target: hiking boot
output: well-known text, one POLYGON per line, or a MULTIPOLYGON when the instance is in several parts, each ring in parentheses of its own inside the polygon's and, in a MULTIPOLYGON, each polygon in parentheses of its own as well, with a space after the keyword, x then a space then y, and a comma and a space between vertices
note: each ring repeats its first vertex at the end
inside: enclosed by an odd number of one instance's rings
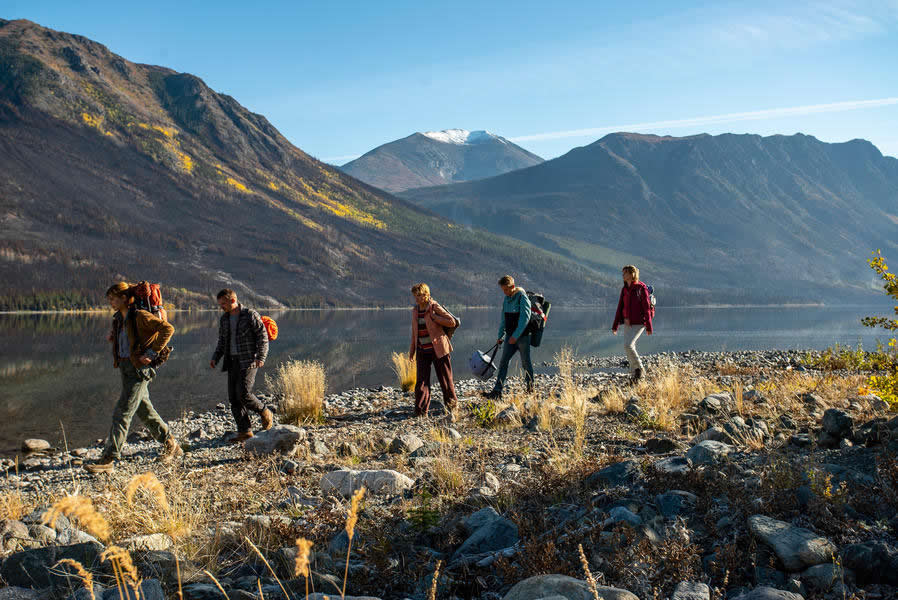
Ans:
POLYGON ((163 448, 159 455, 157 461, 165 463, 170 462, 174 459, 183 456, 184 453, 182 448, 172 435, 169 435, 163 443, 163 448))
POLYGON ((498 389, 494 389, 489 392, 481 394, 484 399, 494 400, 501 399, 502 395, 502 391, 498 389))
POLYGON ((243 432, 239 432, 234 435, 229 441, 229 443, 234 444, 243 442, 255 436, 252 431, 245 431, 243 432))
POLYGON ((86 463, 82 466, 86 471, 92 474, 107 473, 112 473, 114 469, 115 458, 111 456, 104 456, 92 463, 86 463))
POLYGON ((260 413, 262 429, 268 431, 273 425, 274 419, 274 415, 272 411, 268 408, 264 408, 262 412, 260 413))
POLYGON ((643 377, 643 370, 640 368, 636 368, 631 378, 631 384, 636 385, 643 377))

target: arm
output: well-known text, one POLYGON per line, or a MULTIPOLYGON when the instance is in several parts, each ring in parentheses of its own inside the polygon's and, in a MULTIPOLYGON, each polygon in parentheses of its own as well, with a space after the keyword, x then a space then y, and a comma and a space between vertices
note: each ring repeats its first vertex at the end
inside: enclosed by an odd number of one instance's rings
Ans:
POLYGON ((210 364, 213 368, 224 354, 228 343, 227 335, 223 320, 220 321, 218 340, 216 348, 211 358, 210 364))
POLYGON ((502 309, 500 313, 500 322, 497 339, 500 343, 502 341, 505 335, 505 328, 504 305, 504 299, 503 301, 503 305, 502 309))
POLYGON ((616 332, 620 323, 623 322, 623 317, 622 313, 623 309, 623 298, 624 290, 622 290, 619 299, 612 327, 612 331, 616 332))
POLYGON ((519 314, 518 325, 514 333, 511 337, 517 339, 523 334, 529 323, 532 310, 530 300, 524 292, 519 292, 519 314))
POLYGON ((252 313, 252 323, 253 333, 256 341, 255 358, 260 368, 265 363, 269 349, 269 341, 266 328, 259 314, 255 310, 252 313))

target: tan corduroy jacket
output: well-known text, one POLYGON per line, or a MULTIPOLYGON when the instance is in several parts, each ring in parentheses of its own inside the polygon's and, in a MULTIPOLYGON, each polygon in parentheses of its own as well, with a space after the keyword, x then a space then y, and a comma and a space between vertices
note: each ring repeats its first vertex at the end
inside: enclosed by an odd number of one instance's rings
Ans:
MULTIPOLYGON (((436 302, 432 300, 425 314, 425 322, 436 356, 440 358, 452 352, 453 348, 450 340, 442 327, 452 327, 457 325, 456 320, 452 315, 436 302)), ((412 308, 410 357, 414 357, 417 347, 418 323, 418 305, 412 308)))
MULTIPOLYGON (((130 349, 130 360, 135 367, 139 368, 143 366, 137 360, 148 348, 158 354, 166 347, 174 332, 173 326, 169 323, 144 310, 133 310, 135 327, 126 326, 130 349)), ((118 334, 121 328, 125 323, 120 313, 116 312, 113 322, 113 345, 114 367, 118 368, 119 363, 118 340, 118 334)))

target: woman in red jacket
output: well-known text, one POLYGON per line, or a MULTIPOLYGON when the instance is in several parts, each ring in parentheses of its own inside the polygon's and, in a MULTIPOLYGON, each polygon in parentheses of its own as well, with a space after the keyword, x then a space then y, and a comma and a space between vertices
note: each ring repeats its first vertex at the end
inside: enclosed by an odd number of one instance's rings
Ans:
POLYGON ((624 324, 625 342, 625 347, 628 358, 631 382, 636 383, 644 376, 645 370, 636 349, 636 341, 644 331, 652 336, 652 329, 650 296, 647 286, 639 280, 639 269, 632 265, 627 265, 622 268, 623 284, 611 332, 616 335, 620 324, 624 324))
POLYGON ((444 403, 450 422, 456 419, 457 398, 454 386, 451 361, 452 344, 445 328, 453 328, 460 324, 459 320, 432 299, 428 284, 420 283, 413 286, 411 290, 416 303, 412 310, 411 333, 411 342, 408 356, 410 360, 416 360, 415 416, 428 416, 430 404, 430 390, 431 364, 434 367, 440 387, 443 393, 444 403))

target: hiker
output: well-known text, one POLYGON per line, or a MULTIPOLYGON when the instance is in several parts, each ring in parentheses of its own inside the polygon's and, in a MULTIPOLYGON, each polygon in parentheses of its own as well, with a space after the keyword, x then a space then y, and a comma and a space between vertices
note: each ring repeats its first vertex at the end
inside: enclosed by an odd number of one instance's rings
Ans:
POLYGON ((428 416, 430 401, 430 387, 431 365, 433 365, 442 393, 449 420, 454 421, 456 417, 457 398, 454 386, 451 362, 451 354, 453 347, 445 329, 459 327, 460 321, 445 309, 431 297, 429 285, 419 282, 410 289, 416 304, 412 309, 410 360, 416 360, 416 375, 414 416, 428 416))
POLYGON ((524 289, 516 286, 513 277, 506 275, 498 280, 498 284, 505 295, 498 333, 497 344, 503 344, 501 357, 496 382, 494 388, 483 396, 488 399, 501 399, 503 387, 506 379, 510 361, 516 352, 520 352, 522 366, 525 372, 525 383, 528 394, 533 391, 534 379, 533 370, 530 355, 530 334, 525 332, 529 324, 531 313, 531 303, 524 289))
POLYGON ((183 450, 173 436, 168 425, 157 413, 150 400, 148 386, 156 374, 155 367, 162 363, 170 351, 166 346, 175 331, 172 325, 147 311, 135 309, 130 284, 120 281, 108 289, 105 296, 114 310, 112 330, 107 338, 112 344, 113 366, 119 369, 122 383, 122 391, 113 413, 111 429, 100 458, 96 462, 84 464, 84 469, 91 473, 113 472, 115 462, 119 460, 133 417, 138 415, 152 436, 164 445, 158 459, 165 463, 183 454, 183 450))
POLYGON ((625 348, 629 363, 630 381, 634 384, 644 377, 645 371, 642 361, 636 349, 636 341, 644 331, 649 335, 653 333, 650 309, 650 295, 647 286, 639 280, 639 269, 633 265, 627 265, 622 268, 623 284, 612 328, 612 333, 617 336, 619 324, 624 324, 624 334, 625 348))
POLYGON ((220 358, 224 357, 222 371, 228 372, 228 394, 231 410, 237 426, 237 434, 230 439, 230 443, 238 443, 253 437, 249 411, 260 414, 262 430, 267 430, 272 427, 274 420, 273 412, 265 406, 252 392, 258 369, 263 366, 268 354, 269 340, 266 329, 259 314, 254 310, 244 307, 239 303, 235 291, 226 288, 217 293, 217 302, 224 314, 220 317, 218 343, 210 361, 210 368, 215 369, 220 358))

